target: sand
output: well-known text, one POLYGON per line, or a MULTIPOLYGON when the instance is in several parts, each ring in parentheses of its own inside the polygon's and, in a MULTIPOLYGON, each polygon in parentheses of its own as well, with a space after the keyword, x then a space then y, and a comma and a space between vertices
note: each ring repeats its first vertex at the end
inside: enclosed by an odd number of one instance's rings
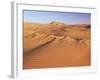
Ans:
POLYGON ((24 25, 24 35, 23 39, 24 43, 23 48, 24 46, 23 61, 23 69, 30 69, 43 68, 47 68, 64 67, 69 67, 86 66, 90 66, 91 64, 91 55, 90 48, 91 50, 90 41, 90 25, 84 24, 86 25, 80 24, 82 25, 75 24, 77 25, 64 25, 64 24, 57 27, 58 26, 53 26, 52 24, 48 24, 32 23, 25 22, 24 25))

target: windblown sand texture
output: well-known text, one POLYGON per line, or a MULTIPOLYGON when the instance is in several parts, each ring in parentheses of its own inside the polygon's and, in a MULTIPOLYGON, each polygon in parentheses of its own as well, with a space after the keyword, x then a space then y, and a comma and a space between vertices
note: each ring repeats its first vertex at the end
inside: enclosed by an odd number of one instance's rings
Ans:
POLYGON ((90 66, 91 64, 91 54, 90 50, 91 46, 90 45, 91 39, 90 35, 91 31, 91 26, 88 24, 83 24, 69 25, 59 22, 55 22, 56 21, 46 24, 35 23, 27 22, 22 23, 24 24, 23 28, 24 32, 23 39, 23 69, 30 69, 43 68, 47 68, 64 67, 69 67, 86 66, 90 66))

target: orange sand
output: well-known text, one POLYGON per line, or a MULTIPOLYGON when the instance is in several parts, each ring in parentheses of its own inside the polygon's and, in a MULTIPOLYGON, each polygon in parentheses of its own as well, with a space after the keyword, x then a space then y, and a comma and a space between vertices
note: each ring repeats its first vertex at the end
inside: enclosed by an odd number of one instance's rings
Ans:
POLYGON ((24 23, 24 44, 23 63, 23 68, 26 69, 42 68, 46 68, 63 67, 68 67, 83 66, 87 66, 91 65, 91 61, 90 44, 90 28, 86 28, 90 25, 72 25, 74 26, 68 25, 61 26, 59 30, 56 25, 55 30, 52 30, 52 26, 54 26, 50 24, 46 24, 30 23, 24 23))

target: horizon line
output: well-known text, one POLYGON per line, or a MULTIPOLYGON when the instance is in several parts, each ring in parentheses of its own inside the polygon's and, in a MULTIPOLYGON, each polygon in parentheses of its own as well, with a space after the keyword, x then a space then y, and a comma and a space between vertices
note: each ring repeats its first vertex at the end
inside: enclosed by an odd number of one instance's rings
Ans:
POLYGON ((37 23, 42 24, 50 24, 51 22, 55 22, 64 23, 66 25, 77 25, 82 24, 85 25, 83 24, 91 25, 91 23, 80 23, 72 24, 68 23, 70 24, 66 23, 57 21, 53 21, 46 23, 39 22, 27 21, 22 21, 25 23, 35 23, 39 24, 37 23))

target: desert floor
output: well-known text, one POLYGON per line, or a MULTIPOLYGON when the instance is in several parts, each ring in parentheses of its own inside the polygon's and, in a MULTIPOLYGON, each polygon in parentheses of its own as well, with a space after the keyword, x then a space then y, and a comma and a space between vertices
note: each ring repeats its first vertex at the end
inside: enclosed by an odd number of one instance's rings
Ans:
POLYGON ((68 67, 85 66, 90 66, 91 64, 91 55, 90 48, 91 50, 90 41, 91 37, 90 36, 91 29, 90 25, 86 24, 67 25, 58 22, 54 22, 47 24, 34 23, 24 22, 24 26, 23 31, 24 29, 23 42, 24 51, 23 56, 23 69, 46 68, 63 67, 68 67))

